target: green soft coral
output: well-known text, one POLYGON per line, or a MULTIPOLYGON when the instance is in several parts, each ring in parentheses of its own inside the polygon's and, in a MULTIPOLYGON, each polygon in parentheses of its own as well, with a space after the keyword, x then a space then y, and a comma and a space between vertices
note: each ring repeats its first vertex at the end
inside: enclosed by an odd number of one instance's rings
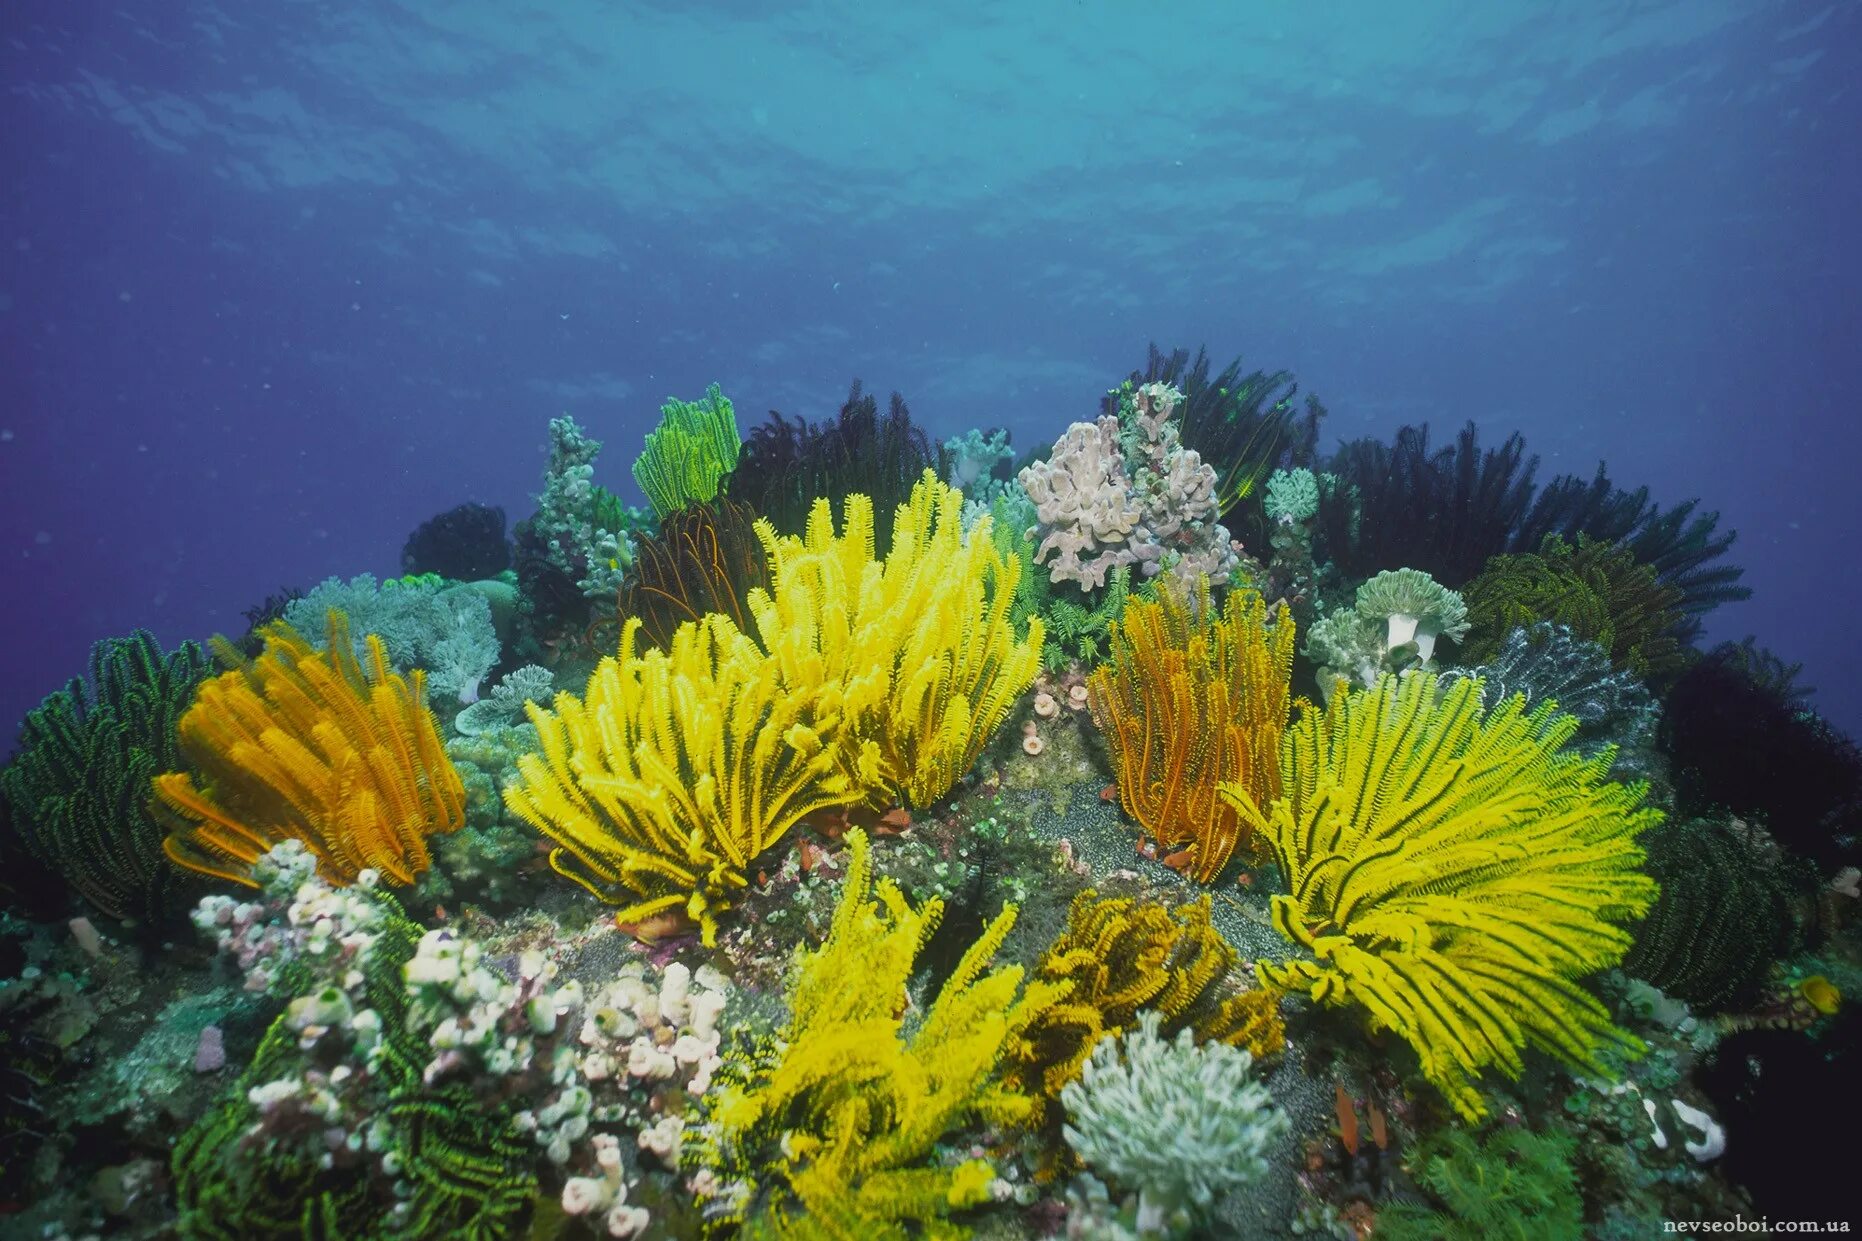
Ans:
POLYGON ((1468 631, 1468 610, 1460 593, 1445 588, 1424 572, 1409 568, 1382 571, 1358 588, 1355 609, 1362 619, 1386 624, 1385 648, 1391 649, 1415 642, 1419 661, 1426 663, 1432 658, 1435 640, 1442 636, 1458 642, 1468 631))

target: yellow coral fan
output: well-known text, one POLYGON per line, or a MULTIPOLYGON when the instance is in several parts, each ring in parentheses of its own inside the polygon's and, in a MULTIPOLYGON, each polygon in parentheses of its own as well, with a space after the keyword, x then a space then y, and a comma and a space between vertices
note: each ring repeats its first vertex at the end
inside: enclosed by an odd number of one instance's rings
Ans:
POLYGON ((1660 811, 1638 807, 1647 787, 1609 781, 1610 750, 1588 758, 1560 749, 1579 725, 1549 702, 1526 714, 1519 696, 1483 715, 1479 682, 1465 680, 1442 692, 1434 676, 1416 674, 1335 698, 1324 713, 1308 711, 1288 733, 1282 751, 1285 796, 1262 808, 1250 790, 1226 785, 1222 793, 1269 843, 1291 892, 1272 899, 1274 925, 1313 957, 1255 965, 1262 983, 1332 1005, 1355 1001, 1416 1049, 1424 1072, 1466 1119, 1485 1112, 1474 1079, 1491 1067, 1516 1078, 1526 1044, 1596 1073, 1600 1045, 1639 1050, 1636 1039, 1612 1025, 1606 1008, 1574 980, 1619 962, 1631 939, 1619 923, 1644 915, 1658 888, 1642 871, 1636 835, 1660 821, 1660 811))
POLYGON ((409 883, 430 865, 426 836, 458 830, 464 819, 463 783, 445 754, 435 720, 426 706, 424 674, 417 669, 405 679, 391 670, 380 637, 368 635, 366 670, 355 657, 346 615, 334 609, 327 614, 327 650, 319 654, 296 630, 281 622, 264 629, 265 650, 253 661, 205 682, 177 727, 181 749, 203 781, 177 771, 154 778, 155 807, 173 827, 163 846, 170 859, 188 869, 256 887, 250 868, 271 846, 287 839, 300 839, 317 858, 324 878, 346 884, 371 867, 394 883, 409 883))
POLYGON ((938 924, 943 906, 935 898, 914 911, 889 878, 873 884, 868 838, 857 829, 848 833, 852 860, 827 940, 799 957, 790 985, 791 1016, 781 1033, 749 1062, 727 1061, 728 1078, 703 1137, 705 1155, 724 1183, 738 1186, 740 1213, 760 1208, 759 1235, 840 1238, 868 1241, 968 1235, 945 1220, 948 1213, 988 1201, 992 1169, 980 1158, 947 1167, 934 1158, 936 1144, 953 1130, 971 1123, 1015 1125, 1032 1115, 1039 1102, 1001 1082, 997 1067, 1022 1033, 1068 986, 1036 982, 1023 988, 1020 967, 988 968, 1014 921, 1015 909, 1008 906, 968 950, 912 1033, 905 1033, 909 981, 917 956, 938 924))
POLYGON ((1135 1025, 1139 1011, 1154 1010, 1162 1017, 1161 1034, 1168 1037, 1188 1027, 1199 1041, 1216 1041, 1247 1048, 1257 1059, 1283 1050, 1285 1035, 1279 1012, 1280 993, 1261 988, 1236 991, 1224 985, 1238 963, 1238 954, 1210 924, 1210 897, 1170 909, 1159 903, 1104 896, 1089 888, 1076 896, 1070 908, 1068 927, 1039 960, 1036 979, 1073 985, 1067 998, 1047 1009, 1033 1025, 1016 1059, 1016 1078, 1032 1092, 1054 1098, 1073 1079, 1103 1036, 1120 1034, 1135 1025))
POLYGON ((1019 640, 1009 617, 1022 563, 1000 555, 985 517, 966 535, 961 525, 962 493, 927 472, 894 517, 890 552, 876 561, 873 504, 862 494, 847 497, 838 536, 827 500, 816 500, 803 537, 779 536, 766 521, 757 524, 771 563, 771 588, 751 593, 749 605, 761 642, 780 663, 785 683, 828 687, 820 703, 822 729, 837 728, 852 740, 847 752, 855 778, 875 804, 884 804, 897 788, 913 806, 928 806, 966 773, 1037 672, 1044 634, 1038 617, 1019 640))
POLYGON ((706 945, 715 943, 716 917, 745 885, 748 864, 809 812, 858 800, 841 768, 839 739, 815 727, 823 683, 785 685, 771 659, 721 614, 678 627, 666 651, 636 652, 641 623, 634 617, 625 623, 618 655, 601 661, 582 698, 560 693, 552 711, 532 702, 527 709, 541 739, 541 752, 519 758, 519 778, 503 789, 507 807, 557 843, 551 865, 607 902, 626 905, 616 916, 630 922, 681 906, 701 928, 706 945))
POLYGON ((1189 873, 1205 884, 1217 878, 1241 841, 1243 821, 1216 793, 1219 782, 1240 785, 1257 804, 1266 804, 1280 792, 1279 751, 1293 703, 1289 688, 1296 633, 1284 601, 1270 612, 1258 593, 1232 591, 1221 614, 1212 609, 1205 580, 1193 600, 1164 588, 1156 601, 1133 600, 1113 632, 1112 660, 1089 677, 1093 717, 1104 735, 1117 777, 1121 806, 1150 835, 1167 847, 1189 846, 1189 873))

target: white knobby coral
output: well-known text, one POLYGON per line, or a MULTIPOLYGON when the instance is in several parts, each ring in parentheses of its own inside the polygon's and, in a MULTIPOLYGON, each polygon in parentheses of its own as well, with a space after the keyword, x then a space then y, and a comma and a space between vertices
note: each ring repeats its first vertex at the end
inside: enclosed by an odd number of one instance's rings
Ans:
POLYGON ((1158 1038, 1159 1017, 1153 1010, 1140 1014, 1138 1027, 1100 1042, 1078 1078, 1061 1091, 1068 1117, 1063 1136, 1085 1163, 1139 1196, 1141 1216, 1205 1216, 1214 1202, 1264 1174, 1268 1147, 1289 1125, 1262 1085, 1252 1079, 1250 1052, 1218 1043, 1196 1044, 1192 1030, 1183 1029, 1173 1043, 1158 1038))

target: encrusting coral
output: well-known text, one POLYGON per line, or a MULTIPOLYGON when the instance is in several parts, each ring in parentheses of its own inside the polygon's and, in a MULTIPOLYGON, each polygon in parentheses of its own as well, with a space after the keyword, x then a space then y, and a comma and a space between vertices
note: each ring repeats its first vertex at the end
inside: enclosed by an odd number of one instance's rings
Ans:
POLYGON ((1287 733, 1283 748, 1284 795, 1268 806, 1238 785, 1223 786, 1223 795, 1268 842, 1291 890, 1272 898, 1273 925, 1310 956, 1255 964, 1262 983, 1330 1006, 1353 1002, 1417 1050, 1423 1072, 1464 1118, 1477 1119, 1486 1109, 1474 1080, 1491 1068, 1516 1078, 1528 1044, 1593 1073, 1604 1073, 1598 1049, 1637 1047, 1577 979, 1620 962, 1632 939, 1621 924, 1645 914, 1658 889, 1642 870, 1638 835, 1661 820, 1660 811, 1639 807, 1645 787, 1609 781, 1609 751, 1588 758, 1563 749, 1578 725, 1547 702, 1528 714, 1517 697, 1483 713, 1478 683, 1465 680, 1442 693, 1433 674, 1381 679, 1373 689, 1335 696, 1327 710, 1306 712, 1287 733))
POLYGON ((1223 781, 1242 785, 1259 805, 1279 794, 1281 738, 1294 705, 1289 686, 1295 643, 1294 627, 1284 602, 1270 612, 1259 594, 1233 590, 1219 613, 1210 601, 1206 583, 1191 597, 1166 584, 1155 600, 1132 600, 1113 631, 1112 658, 1089 677, 1092 708, 1117 776, 1121 808, 1164 847, 1185 851, 1179 863, 1200 882, 1213 882, 1245 839, 1244 824, 1216 789, 1223 781))
POLYGON ((1035 1018, 1013 1060, 1013 1076, 1028 1092, 1053 1098, 1076 1076, 1099 1040, 1131 1029, 1141 1013, 1155 1014, 1165 1036, 1188 1030, 1196 1039, 1244 1047, 1258 1059, 1281 1052, 1284 1040, 1278 993, 1259 988, 1237 990, 1230 979, 1240 957, 1210 923, 1210 897, 1171 909, 1159 903, 1106 896, 1087 888, 1071 902, 1067 928, 1036 963, 1034 975, 1040 981, 1072 985, 1067 995, 1035 1018))
POLYGON ((459 829, 464 819, 464 785, 444 753, 436 722, 425 704, 425 677, 418 669, 405 678, 392 671, 380 637, 368 634, 366 668, 353 655, 347 617, 334 609, 327 614, 327 650, 318 652, 288 623, 267 628, 264 652, 255 659, 204 683, 178 726, 181 751, 200 777, 180 770, 153 779, 156 808, 172 828, 163 845, 170 859, 186 868, 254 888, 252 867, 271 846, 290 838, 305 842, 326 878, 346 884, 371 867, 396 884, 410 883, 431 863, 426 837, 459 829))
POLYGON ((950 1165, 932 1157, 940 1139, 972 1122, 1019 1127, 1035 1114, 1040 1101, 1002 1082, 997 1071, 1026 1028, 1067 990, 1064 984, 1024 983, 1019 966, 988 968, 1016 918, 1009 905, 976 938, 913 1029, 904 1023, 912 1004, 907 990, 918 956, 941 919, 942 902, 934 898, 914 910, 889 878, 873 882, 870 846, 863 830, 853 829, 843 890, 824 943, 800 953, 788 988, 790 1017, 777 1036, 746 1058, 726 1057, 722 1091, 693 1150, 716 1200, 708 1214, 722 1222, 752 1220, 752 1235, 896 1241, 912 1236, 951 1239, 969 1235, 946 1217, 989 1200, 995 1169, 977 1156, 950 1165))

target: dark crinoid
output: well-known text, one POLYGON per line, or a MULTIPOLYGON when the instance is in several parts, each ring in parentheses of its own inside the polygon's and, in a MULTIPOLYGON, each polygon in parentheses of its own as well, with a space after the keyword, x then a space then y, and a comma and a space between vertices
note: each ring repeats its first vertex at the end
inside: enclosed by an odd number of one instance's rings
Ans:
POLYGON ((467 502, 427 520, 408 537, 402 552, 402 571, 412 574, 433 573, 452 580, 474 581, 492 577, 510 567, 510 546, 506 534, 506 516, 503 508, 467 502))
POLYGON ((768 558, 754 528, 756 513, 747 505, 721 495, 713 502, 688 505, 665 519, 656 533, 638 538, 634 563, 617 598, 620 618, 638 617, 642 623, 642 639, 655 646, 667 647, 677 626, 714 612, 729 616, 746 633, 750 627, 746 604, 750 589, 769 586, 768 558))
POLYGON ((890 548, 890 516, 927 469, 935 469, 938 459, 926 434, 912 422, 904 399, 894 392, 886 415, 880 415, 876 401, 856 379, 835 421, 815 425, 774 412, 750 434, 729 483, 730 494, 769 519, 780 534, 801 534, 815 499, 862 494, 872 499, 880 555, 890 548))
MULTIPOLYGON (((1257 492, 1262 481, 1274 468, 1309 465, 1313 461, 1319 426, 1326 410, 1315 398, 1308 396, 1303 415, 1295 404, 1297 385, 1289 371, 1243 373, 1239 357, 1213 378, 1207 349, 1198 349, 1193 361, 1188 351, 1179 348, 1166 356, 1152 343, 1145 369, 1129 375, 1134 386, 1158 381, 1176 387, 1185 397, 1178 410, 1182 443, 1216 471, 1218 506, 1225 517, 1257 492)), ((1107 396, 1102 413, 1117 413, 1117 397, 1107 396)))
POLYGON ((1702 659, 1681 676, 1666 695, 1660 738, 1671 762, 1677 798, 1685 809, 1704 812, 1720 806, 1742 815, 1759 815, 1772 835, 1792 850, 1823 862, 1855 859, 1857 834, 1862 831, 1862 749, 1812 711, 1800 709, 1775 683, 1752 675, 1737 652, 1722 648, 1702 659))

